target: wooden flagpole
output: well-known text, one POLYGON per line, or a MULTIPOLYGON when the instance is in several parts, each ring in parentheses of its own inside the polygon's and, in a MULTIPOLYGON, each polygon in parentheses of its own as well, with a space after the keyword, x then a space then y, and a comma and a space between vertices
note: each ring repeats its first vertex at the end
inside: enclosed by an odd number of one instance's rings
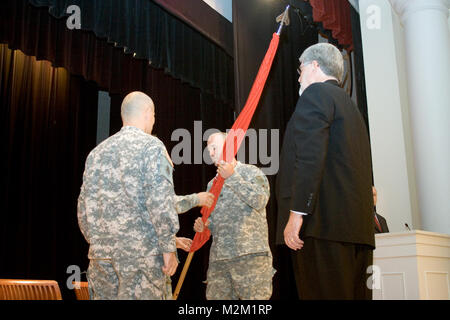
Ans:
POLYGON ((175 290, 173 294, 173 300, 177 300, 180 290, 185 278, 188 269, 194 254, 194 252, 189 252, 179 279, 175 290))

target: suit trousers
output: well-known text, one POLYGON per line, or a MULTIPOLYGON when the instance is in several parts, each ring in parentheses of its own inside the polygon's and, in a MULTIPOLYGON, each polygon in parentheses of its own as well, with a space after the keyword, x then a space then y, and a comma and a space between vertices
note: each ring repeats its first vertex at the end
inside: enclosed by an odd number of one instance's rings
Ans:
POLYGON ((302 250, 292 251, 292 259, 297 288, 299 299, 314 300, 325 300, 329 299, 336 300, 372 300, 372 291, 366 283, 370 275, 367 272, 367 268, 373 264, 373 248, 367 245, 331 241, 307 237, 309 238, 302 239, 304 243, 302 250))

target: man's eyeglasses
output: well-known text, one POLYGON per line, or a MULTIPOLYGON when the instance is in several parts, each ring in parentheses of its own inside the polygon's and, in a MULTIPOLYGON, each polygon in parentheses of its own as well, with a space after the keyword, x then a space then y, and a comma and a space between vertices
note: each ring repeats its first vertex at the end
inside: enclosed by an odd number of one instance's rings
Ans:
MULTIPOLYGON (((298 76, 299 74, 300 76, 302 72, 301 68, 302 70, 302 65, 300 65, 297 69, 298 76)), ((306 62, 308 63, 303 63, 303 67, 304 67, 311 63, 312 62, 306 62)))

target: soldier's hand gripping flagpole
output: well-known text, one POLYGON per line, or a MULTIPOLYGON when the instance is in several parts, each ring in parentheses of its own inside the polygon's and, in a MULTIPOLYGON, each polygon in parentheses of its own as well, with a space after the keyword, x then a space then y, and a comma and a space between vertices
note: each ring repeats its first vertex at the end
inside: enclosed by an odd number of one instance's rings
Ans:
MULTIPOLYGON (((280 23, 277 33, 274 33, 268 50, 261 65, 245 105, 243 109, 236 120, 227 136, 223 149, 221 160, 226 161, 234 158, 243 140, 259 101, 278 47, 279 39, 283 26, 289 24, 288 12, 290 6, 288 5, 284 11, 276 20, 280 23), (227 151, 227 145, 233 148, 233 154, 227 151)), ((193 257, 194 252, 203 246, 210 238, 210 231, 207 227, 201 232, 197 232, 192 243, 191 248, 185 263, 172 298, 177 299, 186 275, 188 269, 193 257)), ((201 211, 204 224, 214 209, 225 180, 219 175, 214 179, 210 192, 214 194, 214 201, 210 208, 202 207, 201 211)))

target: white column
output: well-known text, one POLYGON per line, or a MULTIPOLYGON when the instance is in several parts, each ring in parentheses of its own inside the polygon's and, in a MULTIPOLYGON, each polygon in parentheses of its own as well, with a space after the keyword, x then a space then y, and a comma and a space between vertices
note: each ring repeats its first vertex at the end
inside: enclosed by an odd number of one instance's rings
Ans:
POLYGON ((423 229, 429 231, 450 234, 450 40, 448 20, 450 1, 446 0, 390 0, 393 7, 400 17, 404 28, 407 83, 416 175, 418 200, 423 229))
POLYGON ((366 90, 374 183, 378 191, 377 211, 386 218, 390 231, 395 232, 405 231, 405 222, 412 229, 422 229, 419 214, 419 207, 417 202, 414 163, 406 81, 403 40, 403 31, 398 17, 394 13, 388 0, 359 0, 359 6, 363 47, 366 90))

